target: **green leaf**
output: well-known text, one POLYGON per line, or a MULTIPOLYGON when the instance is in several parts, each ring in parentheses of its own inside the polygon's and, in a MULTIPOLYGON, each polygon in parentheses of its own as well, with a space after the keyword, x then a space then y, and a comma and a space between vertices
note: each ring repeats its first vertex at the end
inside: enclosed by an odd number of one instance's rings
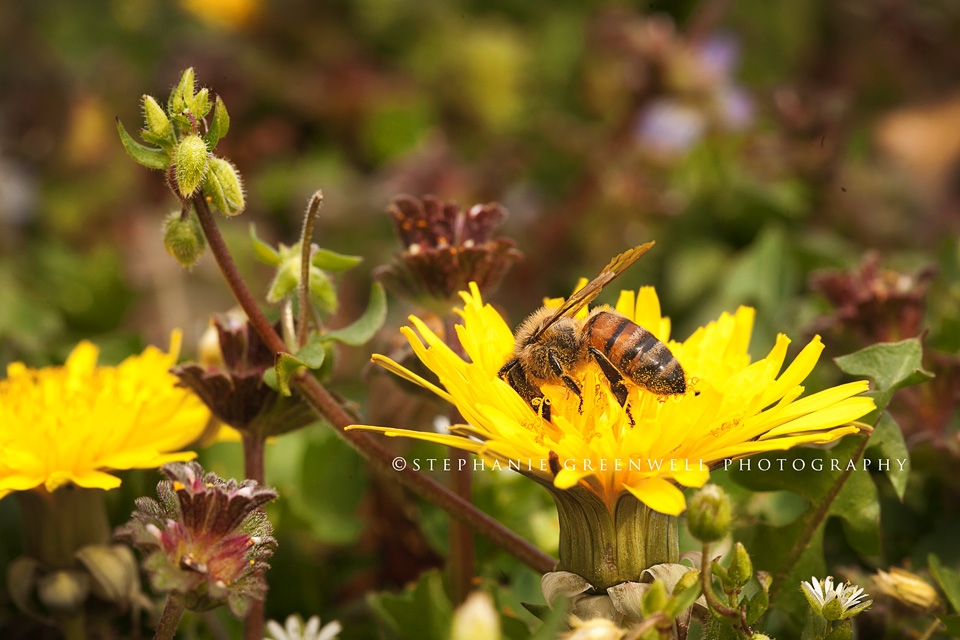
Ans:
POLYGON ((851 640, 852 636, 852 624, 850 620, 844 620, 827 635, 825 640, 851 640))
POLYGON ((882 391, 894 390, 902 387, 921 383, 932 378, 934 375, 922 369, 922 344, 918 338, 913 338, 895 343, 883 343, 870 346, 851 354, 834 359, 838 366, 846 373, 853 376, 867 376, 875 381, 877 390, 882 391))
POLYGON ((447 640, 452 621, 453 611, 452 605, 446 595, 441 576, 437 571, 430 571, 423 574, 415 586, 399 595, 388 593, 372 594, 368 596, 368 603, 375 616, 393 633, 395 638, 425 640, 447 640))
POLYGON ((749 625, 755 624, 766 611, 769 605, 769 598, 766 590, 762 589, 756 592, 752 597, 747 600, 746 607, 746 620, 749 625))
POLYGON ((701 587, 700 582, 671 597, 664 609, 664 613, 670 617, 673 618, 694 604, 701 593, 701 587))
MULTIPOLYGON (((311 300, 320 310, 324 314, 328 315, 334 313, 338 306, 338 301, 335 288, 326 273, 312 266, 309 269, 309 287, 311 300)), ((300 279, 298 270, 296 280, 296 286, 299 286, 300 279)))
POLYGON ((881 417, 870 437, 869 443, 864 457, 873 461, 873 469, 880 469, 882 464, 889 464, 884 471, 893 486, 898 498, 902 501, 904 496, 911 469, 910 455, 904 440, 901 429, 889 413, 884 413, 881 417), (898 462, 904 461, 902 469, 898 462))
POLYGON ((551 609, 548 605, 533 604, 524 602, 521 603, 524 608, 538 619, 542 621, 548 620, 551 614, 551 609))
POLYGON ((315 267, 325 270, 332 271, 343 271, 351 268, 362 262, 364 258, 357 256, 352 256, 341 254, 325 249, 318 249, 311 258, 311 264, 315 267))
POLYGON ((212 152, 216 146, 219 140, 223 138, 227 134, 229 127, 230 119, 224 104, 219 96, 217 96, 213 112, 213 116, 207 132, 203 137, 208 149, 212 152))
MULTIPOLYGON (((565 622, 567 608, 563 602, 559 601, 556 608, 552 609, 544 606, 543 616, 536 615, 544 624, 530 637, 530 640, 554 640, 558 637, 560 632, 567 629, 565 622)), ((536 607, 536 605, 523 605, 534 614, 530 607, 536 607)))
POLYGON ((344 328, 328 332, 321 337, 325 340, 335 340, 351 346, 357 346, 368 342, 384 324, 387 312, 386 297, 383 287, 375 281, 372 285, 368 306, 363 315, 352 324, 344 328))
POLYGON ((130 157, 143 166, 153 169, 166 170, 170 165, 172 161, 169 153, 160 148, 149 147, 139 143, 130 136, 118 118, 116 118, 117 129, 124 147, 130 157))
POLYGON ((260 239, 257 235, 255 229, 255 224, 250 223, 249 234, 255 257, 260 261, 271 266, 277 266, 281 263, 282 259, 279 253, 272 247, 260 239))
POLYGON ((291 396, 289 382, 293 375, 302 367, 317 369, 321 367, 325 358, 325 352, 323 344, 320 340, 314 340, 305 345, 294 354, 284 353, 278 354, 274 364, 275 378, 278 389, 283 396, 291 396))
POLYGON ((960 613, 960 574, 943 566, 937 556, 933 554, 929 554, 928 559, 928 563, 931 573, 943 591, 955 612, 960 613))
POLYGON ((827 622, 822 616, 810 609, 807 609, 806 616, 801 636, 801 640, 823 640, 827 632, 827 622))

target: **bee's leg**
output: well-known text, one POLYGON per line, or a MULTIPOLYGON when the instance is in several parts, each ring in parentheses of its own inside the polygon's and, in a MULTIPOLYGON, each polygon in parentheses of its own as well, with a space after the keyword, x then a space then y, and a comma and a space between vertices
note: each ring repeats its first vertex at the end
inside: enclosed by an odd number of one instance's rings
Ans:
POLYGON ((636 423, 629 409, 626 405, 628 390, 619 371, 613 364, 604 354, 594 347, 590 347, 588 350, 599 366, 602 372, 609 382, 611 390, 619 404, 625 409, 632 426, 636 423))
POLYGON ((582 413, 583 407, 583 402, 582 391, 572 377, 566 374, 556 354, 552 350, 548 352, 548 358, 552 372, 561 379, 567 388, 575 394, 579 399, 579 406, 578 410, 582 413))
POLYGON ((534 411, 539 413, 545 420, 550 421, 551 417, 550 407, 539 390, 535 386, 530 384, 524 367, 516 358, 505 364, 498 372, 498 376, 505 380, 531 407, 534 411))

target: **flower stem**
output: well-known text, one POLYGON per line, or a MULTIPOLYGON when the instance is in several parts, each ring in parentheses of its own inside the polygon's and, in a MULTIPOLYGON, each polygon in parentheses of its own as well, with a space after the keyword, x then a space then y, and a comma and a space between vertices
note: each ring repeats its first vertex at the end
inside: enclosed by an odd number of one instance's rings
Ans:
POLYGON ((710 556, 710 543, 704 542, 702 551, 701 574, 700 573, 702 591, 709 606, 712 610, 725 617, 735 620, 740 620, 740 613, 719 601, 712 588, 712 560, 710 556))
MULTIPOLYGON (((475 571, 475 548, 473 535, 469 528, 455 519, 450 521, 449 532, 449 567, 452 601, 455 606, 464 602, 472 587, 472 581, 475 571)), ((450 488, 459 496, 468 502, 472 502, 472 478, 468 454, 461 449, 448 447, 448 456, 452 465, 449 477, 450 488)), ((456 322, 451 313, 444 321, 444 342, 456 353, 462 356, 464 352, 456 331, 456 322)), ((451 408, 449 415, 451 423, 463 422, 463 418, 456 408, 451 408)))
POLYGON ((299 308, 297 328, 297 343, 301 348, 307 341, 310 314, 309 283, 311 245, 315 220, 323 201, 323 194, 319 189, 312 197, 305 216, 301 236, 301 272, 299 292, 299 308))
POLYGON ((935 618, 923 633, 917 640, 929 640, 937 630, 941 627, 942 623, 939 619, 935 618))
MULTIPOLYGON (((261 486, 265 486, 265 437, 258 433, 244 433, 242 441, 244 460, 244 476, 257 481, 261 486)), ((265 618, 265 603, 261 600, 253 600, 244 621, 244 640, 262 640, 264 632, 265 618)))
MULTIPOLYGON (((790 550, 784 557, 788 560, 775 578, 770 594, 771 602, 777 598, 783 585, 787 583, 787 579, 800 557, 812 538, 823 524, 835 500, 852 473, 854 465, 848 464, 823 499, 818 503, 816 508, 790 550)), ((850 460, 855 463, 862 457, 870 438, 870 434, 865 434, 859 446, 852 456, 850 460)))
POLYGON ((173 639, 184 610, 184 606, 181 600, 177 597, 170 595, 167 600, 154 636, 154 640, 171 640, 173 639))
MULTIPOLYGON (((463 499, 428 477, 408 467, 396 473, 392 465, 395 455, 370 436, 356 431, 344 431, 354 422, 343 408, 311 374, 293 378, 292 383, 308 404, 321 416, 329 420, 339 433, 373 465, 386 473, 394 473, 399 481, 425 499, 431 502, 509 552, 536 571, 543 573, 553 570, 557 561, 463 499)), ((227 283, 252 325, 269 349, 275 353, 288 352, 286 346, 262 312, 239 273, 203 196, 194 196, 193 202, 209 246, 227 283)))

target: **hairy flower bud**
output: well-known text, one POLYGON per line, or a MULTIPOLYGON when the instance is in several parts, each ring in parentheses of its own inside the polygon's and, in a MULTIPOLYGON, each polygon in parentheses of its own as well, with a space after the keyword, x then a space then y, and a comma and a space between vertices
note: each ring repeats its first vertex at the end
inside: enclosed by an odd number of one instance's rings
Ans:
POLYGON ((194 213, 184 219, 179 212, 173 212, 165 220, 163 230, 163 240, 166 251, 184 267, 192 267, 203 254, 207 244, 198 219, 194 213))
POLYGON ((174 157, 176 186, 181 196, 188 197, 192 195, 202 183, 208 171, 208 161, 206 144, 199 135, 188 135, 183 138, 176 148, 174 157))
POLYGON ((144 95, 143 100, 144 120, 148 131, 158 140, 170 140, 172 132, 172 125, 166 114, 154 98, 148 95, 144 95))
POLYGON ((203 182, 203 193, 213 206, 223 214, 229 216, 237 215, 243 211, 245 204, 241 179, 238 171, 230 162, 222 158, 209 157, 209 168, 203 182))
POLYGON ((173 114, 178 114, 190 109, 194 97, 195 85, 195 78, 192 66, 184 71, 178 84, 172 91, 168 101, 168 109, 173 114))
POLYGON ((738 588, 741 588, 749 582, 753 575, 753 569, 751 560, 749 555, 743 544, 737 542, 734 547, 731 562, 727 571, 730 578, 738 588))
POLYGON ((714 542, 724 537, 729 529, 731 521, 731 507, 730 502, 724 491, 718 485, 708 484, 695 494, 691 499, 688 505, 688 527, 692 535, 702 542, 714 542))

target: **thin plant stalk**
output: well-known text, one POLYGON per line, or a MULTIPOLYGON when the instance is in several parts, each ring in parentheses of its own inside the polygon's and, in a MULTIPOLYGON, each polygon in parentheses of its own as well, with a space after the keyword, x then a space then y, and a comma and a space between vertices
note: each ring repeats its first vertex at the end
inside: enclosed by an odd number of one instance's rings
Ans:
POLYGON ((172 640, 174 637, 184 610, 184 606, 181 600, 171 593, 168 597, 154 636, 154 640, 172 640))
MULTIPOLYGON (((461 604, 470 592, 475 571, 475 543, 473 534, 467 526, 456 520, 451 520, 449 528, 449 565, 451 598, 455 606, 461 604)), ((458 448, 448 447, 448 456, 452 465, 449 477, 450 488, 467 502, 472 502, 472 476, 467 453, 458 448)), ((462 356, 463 350, 456 332, 456 323, 449 315, 445 322, 444 341, 454 351, 462 356)), ((449 414, 450 423, 462 422, 463 418, 454 407, 449 414)))
POLYGON ((315 221, 323 201, 323 192, 318 189, 311 198, 304 220, 301 236, 301 273, 299 291, 299 307, 297 329, 297 344, 301 347, 305 345, 309 334, 310 304, 309 292, 310 262, 313 231, 315 221))
MULTIPOLYGON (((312 375, 295 376, 291 382, 307 403, 322 417, 328 420, 340 434, 372 464, 384 472, 395 472, 394 477, 423 498, 433 503, 513 555, 520 561, 541 573, 552 571, 557 561, 451 491, 424 475, 408 467, 398 472, 393 465, 395 454, 365 433, 344 430, 354 422, 343 408, 312 375)), ((203 197, 195 196, 193 200, 207 242, 229 287, 254 328, 269 349, 275 353, 289 352, 285 344, 262 312, 239 273, 218 229, 208 206, 203 197)))

